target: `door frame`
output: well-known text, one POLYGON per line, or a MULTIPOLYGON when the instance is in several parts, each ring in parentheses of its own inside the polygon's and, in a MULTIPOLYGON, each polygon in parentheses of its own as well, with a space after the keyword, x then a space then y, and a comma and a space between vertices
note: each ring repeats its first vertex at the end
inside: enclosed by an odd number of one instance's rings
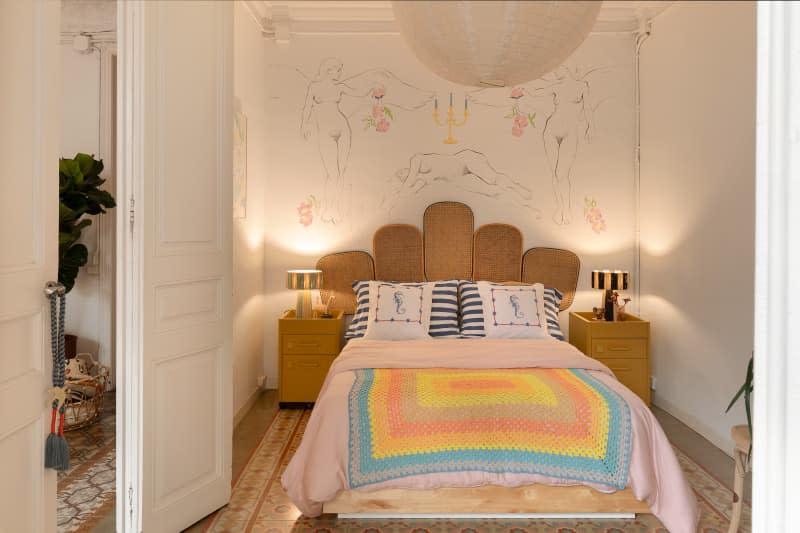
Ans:
POLYGON ((116 531, 137 533, 141 531, 141 489, 143 444, 142 433, 142 347, 143 233, 135 218, 135 200, 143 197, 144 139, 145 54, 144 7, 142 0, 117 2, 117 191, 118 207, 116 211, 116 342, 117 368, 116 373, 117 393, 116 531))
POLYGON ((755 382, 753 445, 753 532, 790 531, 796 502, 800 501, 800 487, 796 481, 800 471, 800 460, 794 452, 800 445, 800 364, 797 359, 800 348, 800 332, 794 323, 796 301, 800 298, 800 286, 796 274, 800 269, 800 216, 795 206, 800 200, 800 108, 796 96, 800 90, 800 5, 790 2, 758 2, 757 11, 756 227, 754 332, 755 382))

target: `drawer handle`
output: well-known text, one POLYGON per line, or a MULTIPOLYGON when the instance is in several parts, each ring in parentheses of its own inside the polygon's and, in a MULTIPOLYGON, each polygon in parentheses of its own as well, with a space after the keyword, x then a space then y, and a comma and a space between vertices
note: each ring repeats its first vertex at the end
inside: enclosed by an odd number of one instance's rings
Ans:
POLYGON ((316 343, 289 343, 288 347, 291 349, 297 348, 298 349, 318 349, 320 344, 316 343))
POLYGON ((630 367, 611 366, 609 367, 613 372, 622 371, 630 371, 631 369, 630 367))
POLYGON ((628 345, 619 345, 609 344, 608 346, 608 350, 614 352, 625 352, 630 351, 632 350, 632 346, 628 345))
POLYGON ((289 366, 300 367, 319 367, 321 363, 314 361, 310 361, 312 362, 294 362, 289 366))

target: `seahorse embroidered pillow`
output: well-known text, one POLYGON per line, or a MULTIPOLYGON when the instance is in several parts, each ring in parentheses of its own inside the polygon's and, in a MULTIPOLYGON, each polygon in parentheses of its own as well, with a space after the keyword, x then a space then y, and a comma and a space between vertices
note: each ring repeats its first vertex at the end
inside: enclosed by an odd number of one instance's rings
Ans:
POLYGON ((542 284, 516 286, 480 281, 477 284, 483 307, 483 318, 486 337, 491 338, 548 338, 544 304, 544 288, 542 284))
POLYGON ((430 323, 433 283, 391 283, 379 281, 370 281, 369 286, 369 296, 370 300, 368 321, 364 338, 368 339, 391 340, 400 340, 430 338, 428 332, 430 323))

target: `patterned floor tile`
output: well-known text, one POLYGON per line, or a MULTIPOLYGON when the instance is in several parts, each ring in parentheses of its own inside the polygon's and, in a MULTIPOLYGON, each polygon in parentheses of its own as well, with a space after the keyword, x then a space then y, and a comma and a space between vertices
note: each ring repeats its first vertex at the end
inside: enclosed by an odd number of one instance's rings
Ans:
MULTIPOLYGON (((468 520, 391 520, 337 519, 333 514, 311 519, 301 515, 290 501, 280 485, 279 478, 298 446, 310 414, 308 410, 282 410, 278 414, 234 486, 231 504, 218 512, 205 531, 213 533, 260 533, 264 532, 319 533, 669 533, 653 515, 639 515, 633 520, 519 520, 490 519, 468 520)), ((689 482, 697 495, 701 512, 699 533, 723 533, 727 532, 732 492, 676 447, 676 453, 689 482)), ((750 506, 745 504, 741 532, 750 533, 750 506)))

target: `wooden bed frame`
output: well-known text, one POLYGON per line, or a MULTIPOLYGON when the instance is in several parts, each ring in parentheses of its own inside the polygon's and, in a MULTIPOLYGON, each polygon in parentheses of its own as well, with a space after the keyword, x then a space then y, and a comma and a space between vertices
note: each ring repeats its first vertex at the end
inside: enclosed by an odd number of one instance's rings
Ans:
MULTIPOLYGON (((576 290, 580 265, 577 255, 570 251, 552 248, 532 248, 523 253, 523 236, 516 227, 506 224, 486 224, 474 231, 474 216, 469 206, 455 202, 439 202, 429 206, 424 213, 423 230, 409 224, 390 224, 377 229, 373 239, 373 256, 363 251, 340 252, 321 257, 316 267, 323 271, 323 298, 334 297, 334 306, 349 314, 355 313, 356 302, 351 284, 354 280, 379 279, 407 282, 455 279, 470 279, 500 282, 541 282, 564 293, 560 310, 565 310, 571 305, 576 290)), ((630 489, 606 494, 583 485, 569 486, 530 485, 515 488, 487 485, 467 488, 442 488, 426 490, 387 489, 368 492, 347 490, 323 505, 324 512, 344 515, 396 517, 409 516, 499 515, 563 517, 572 516, 593 516, 631 518, 637 513, 651 513, 647 504, 636 499, 630 489)))
POLYGON ((541 515, 578 516, 602 514, 633 518, 636 513, 651 513, 645 502, 637 500, 630 489, 609 493, 603 493, 589 487, 580 485, 564 486, 531 485, 513 488, 489 485, 479 487, 459 488, 442 488, 426 490, 400 489, 387 489, 369 492, 351 490, 343 491, 333 500, 323 505, 323 512, 350 515, 381 515, 390 516, 413 515, 468 515, 478 513, 482 515, 541 515))

